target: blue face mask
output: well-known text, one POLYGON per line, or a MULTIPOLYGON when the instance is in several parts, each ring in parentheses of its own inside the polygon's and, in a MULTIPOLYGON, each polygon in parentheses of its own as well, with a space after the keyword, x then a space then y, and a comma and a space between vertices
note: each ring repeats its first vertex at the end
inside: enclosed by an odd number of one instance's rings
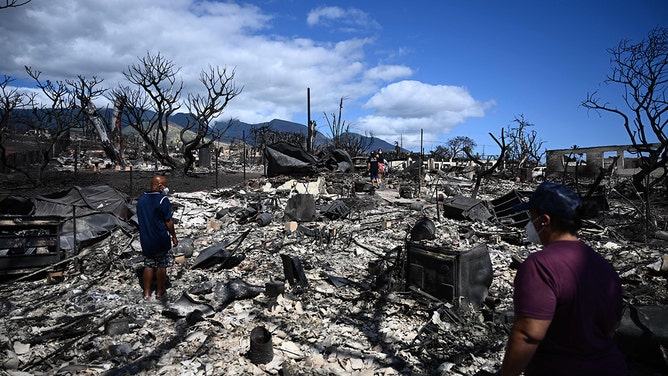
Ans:
POLYGON ((160 192, 161 192, 161 194, 165 195, 165 196, 169 194, 169 189, 168 187, 164 187, 160 192))

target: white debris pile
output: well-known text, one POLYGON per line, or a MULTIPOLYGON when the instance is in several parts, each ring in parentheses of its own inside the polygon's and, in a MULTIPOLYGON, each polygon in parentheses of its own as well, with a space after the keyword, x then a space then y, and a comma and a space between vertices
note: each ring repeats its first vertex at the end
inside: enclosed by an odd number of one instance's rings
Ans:
MULTIPOLYGON (((116 230, 104 240, 79 251, 87 254, 67 266, 62 281, 36 279, 0 284, 2 295, 0 341, 5 349, 0 355, 1 368, 9 374, 164 375, 389 375, 420 374, 471 375, 494 371, 500 366, 508 331, 512 323, 512 296, 513 264, 538 248, 522 244, 523 229, 489 221, 479 222, 445 217, 427 189, 421 197, 405 200, 398 196, 399 184, 390 182, 381 191, 352 193, 355 181, 364 178, 334 174, 315 180, 256 181, 231 189, 173 194, 172 198, 181 246, 176 249, 179 262, 169 269, 168 297, 164 301, 142 298, 141 282, 142 258, 137 234, 116 230), (461 298, 443 300, 407 286, 401 256, 414 225, 425 216, 435 223, 436 238, 425 241, 426 245, 464 251, 485 243, 494 273, 488 295, 478 308, 461 298), (290 199, 300 194, 314 197, 318 215, 311 221, 294 221, 285 218, 290 199), (268 346, 253 350, 252 330, 265 327, 270 336, 268 346)), ((585 233, 585 239, 606 256, 623 276, 630 300, 666 304, 666 275, 648 272, 663 256, 663 243, 641 246, 611 237, 608 231, 585 233)), ((501 181, 494 189, 481 190, 482 199, 492 199, 520 186, 501 181)), ((467 186, 458 185, 457 191, 466 194, 467 186)))

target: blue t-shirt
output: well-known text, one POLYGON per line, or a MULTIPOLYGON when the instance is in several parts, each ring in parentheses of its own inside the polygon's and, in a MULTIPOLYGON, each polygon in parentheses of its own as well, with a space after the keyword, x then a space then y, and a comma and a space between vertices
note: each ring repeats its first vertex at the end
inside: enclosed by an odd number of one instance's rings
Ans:
POLYGON ((615 375, 626 375, 626 366, 623 356, 614 343, 613 334, 622 315, 622 291, 620 278, 610 264, 590 247, 579 241, 556 241, 546 246, 540 251, 529 255, 518 270, 515 279, 514 303, 516 316, 552 321, 546 335, 525 371, 525 375, 592 375, 596 374, 615 375))
POLYGON ((140 240, 143 254, 148 257, 155 257, 164 254, 171 249, 171 238, 168 230, 166 224, 173 216, 169 199, 158 191, 147 191, 138 198, 136 206, 140 236, 140 240))

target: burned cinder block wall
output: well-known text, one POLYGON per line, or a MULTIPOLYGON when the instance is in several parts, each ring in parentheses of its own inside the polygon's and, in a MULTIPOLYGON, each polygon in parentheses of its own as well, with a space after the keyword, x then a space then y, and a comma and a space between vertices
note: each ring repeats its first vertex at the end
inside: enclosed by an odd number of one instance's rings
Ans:
POLYGON ((563 175, 564 170, 569 174, 577 174, 581 176, 590 176, 597 173, 602 165, 602 159, 603 153, 594 152, 589 148, 580 148, 576 149, 566 149, 546 151, 547 158, 546 178, 554 178, 563 175), (597 157, 600 162, 596 163, 597 157))
POLYGON ((558 175, 563 172, 563 163, 562 150, 547 150, 546 153, 546 173, 545 171, 546 178, 552 178, 558 175))
POLYGON ((608 151, 601 148, 596 148, 592 149, 586 153, 586 165, 582 166, 582 172, 586 175, 595 175, 599 173, 603 167, 604 157, 604 151, 608 151))
POLYGON ((581 176, 594 176, 607 167, 605 159, 607 153, 615 153, 621 157, 617 164, 623 163, 623 152, 626 147, 622 146, 599 146, 601 147, 577 148, 550 150, 546 151, 546 176, 548 179, 562 176, 565 169, 568 174, 577 174, 581 176))
MULTIPOLYGON (((585 176, 598 174, 603 169, 608 169, 614 157, 617 157, 616 166, 616 172, 621 175, 631 175, 637 170, 638 166, 635 158, 626 158, 629 151, 634 149, 632 145, 612 145, 610 146, 601 146, 582 148, 561 149, 549 150, 546 151, 546 176, 548 179, 562 176, 565 167, 569 174, 574 174, 577 166, 578 174, 585 176), (585 163, 576 163, 571 158, 576 157, 585 163)), ((659 144, 651 144, 650 147, 657 147, 659 144)))

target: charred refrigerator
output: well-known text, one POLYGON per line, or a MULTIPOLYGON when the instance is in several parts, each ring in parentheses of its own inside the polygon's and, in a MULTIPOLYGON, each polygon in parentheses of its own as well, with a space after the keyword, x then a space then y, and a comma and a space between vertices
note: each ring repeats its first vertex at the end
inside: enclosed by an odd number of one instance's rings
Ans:
POLYGON ((406 243, 407 252, 406 265, 406 289, 416 288, 429 294, 443 301, 451 302, 460 297, 465 298, 474 306, 479 306, 487 296, 493 277, 493 273, 489 251, 486 244, 482 243, 468 250, 462 251, 430 246, 417 242, 410 241, 406 243))

